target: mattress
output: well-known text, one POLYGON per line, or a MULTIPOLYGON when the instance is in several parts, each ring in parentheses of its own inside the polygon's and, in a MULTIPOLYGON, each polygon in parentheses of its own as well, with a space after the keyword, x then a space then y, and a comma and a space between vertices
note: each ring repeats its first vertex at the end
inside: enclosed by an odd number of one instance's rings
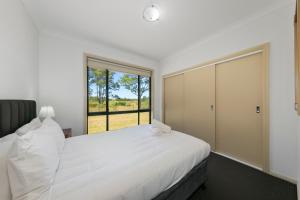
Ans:
POLYGON ((208 156, 210 151, 210 146, 205 142, 188 135, 174 131, 170 134, 157 135, 153 134, 149 128, 149 124, 135 127, 93 135, 84 135, 67 139, 58 170, 54 179, 53 184, 45 198, 49 200, 123 200, 149 200, 154 198, 162 192, 168 189, 178 182, 195 166, 208 156))

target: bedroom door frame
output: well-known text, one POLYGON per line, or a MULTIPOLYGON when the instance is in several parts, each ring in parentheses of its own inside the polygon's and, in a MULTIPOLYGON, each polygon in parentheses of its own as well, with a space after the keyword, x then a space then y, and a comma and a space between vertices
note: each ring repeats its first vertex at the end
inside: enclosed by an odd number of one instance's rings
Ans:
MULTIPOLYGON (((195 65, 191 67, 172 73, 167 74, 162 76, 162 119, 165 120, 165 114, 164 101, 165 103, 164 94, 164 82, 166 78, 170 77, 200 68, 208 67, 232 60, 259 53, 262 53, 262 68, 263 66, 262 75, 262 81, 263 85, 262 90, 262 99, 263 105, 261 106, 262 118, 262 131, 263 137, 262 135, 263 153, 263 160, 262 171, 267 172, 265 173, 270 173, 270 169, 269 146, 269 53, 270 43, 265 43, 260 45, 233 53, 223 57, 206 62, 202 64, 195 65)), ((237 160, 241 163, 242 161, 237 160)))

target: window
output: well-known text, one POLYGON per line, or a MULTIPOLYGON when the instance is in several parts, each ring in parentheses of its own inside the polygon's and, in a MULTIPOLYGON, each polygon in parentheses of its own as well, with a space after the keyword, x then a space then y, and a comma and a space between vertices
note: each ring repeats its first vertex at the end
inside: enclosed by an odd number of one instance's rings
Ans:
POLYGON ((147 124, 151 123, 151 72, 137 68, 125 66, 122 66, 118 64, 92 59, 88 59, 87 76, 87 100, 88 134, 97 133, 105 131, 114 130, 134 126, 141 124, 147 124))

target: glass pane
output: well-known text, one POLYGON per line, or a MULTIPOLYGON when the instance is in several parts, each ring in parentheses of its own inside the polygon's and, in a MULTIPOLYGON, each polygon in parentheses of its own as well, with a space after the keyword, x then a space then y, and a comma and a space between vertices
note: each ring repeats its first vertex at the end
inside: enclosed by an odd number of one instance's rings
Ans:
POLYGON ((106 116, 104 115, 100 115, 102 116, 89 116, 88 119, 88 134, 98 133, 101 132, 106 131, 106 116))
POLYGON ((109 72, 109 112, 120 111, 137 110, 138 108, 138 75, 129 74, 121 72, 109 72))
POLYGON ((101 70, 88 67, 88 98, 89 112, 99 112, 106 111, 106 72, 105 70, 101 70))
POLYGON ((140 102, 141 106, 140 104, 140 109, 148 109, 150 108, 149 104, 150 104, 149 98, 150 100, 150 79, 149 77, 141 76, 140 79, 140 102))
POLYGON ((149 124, 150 123, 149 120, 149 114, 151 113, 147 112, 141 112, 140 115, 140 122, 141 126, 143 124, 149 124))
POLYGON ((132 113, 128 114, 123 114, 109 115, 109 130, 115 130, 128 127, 137 126, 138 124, 138 114, 136 113, 132 113))

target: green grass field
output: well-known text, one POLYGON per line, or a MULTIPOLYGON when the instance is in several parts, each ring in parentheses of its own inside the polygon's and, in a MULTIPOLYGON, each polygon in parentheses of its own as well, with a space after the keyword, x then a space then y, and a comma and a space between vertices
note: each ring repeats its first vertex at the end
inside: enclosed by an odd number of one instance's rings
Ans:
MULTIPOLYGON (((109 130, 115 130, 127 127, 130 127, 138 125, 138 113, 128 113, 130 114, 125 114, 109 115, 109 130)), ((110 100, 109 107, 109 111, 119 111, 138 110, 138 100, 133 100, 121 99, 119 100, 110 100)), ((90 134, 102 132, 106 131, 106 116, 102 115, 103 116, 88 116, 88 133, 90 134)), ((90 98, 89 103, 89 112, 101 112, 105 111, 106 107, 106 102, 99 103, 95 98, 90 98)), ((140 113, 140 124, 149 124, 149 112, 140 113)), ((149 99, 141 99, 141 109, 149 109, 149 99)))
MULTIPOLYGON (((110 130, 115 130, 127 127, 130 127, 138 125, 138 114, 136 113, 129 113, 131 114, 126 114, 110 115, 109 118, 109 122, 110 130)), ((89 116, 88 119, 88 133, 91 134, 102 132, 106 131, 106 116, 101 115, 103 116, 89 116)), ((149 124, 149 112, 142 112, 144 113, 140 113, 140 124, 149 124)))

